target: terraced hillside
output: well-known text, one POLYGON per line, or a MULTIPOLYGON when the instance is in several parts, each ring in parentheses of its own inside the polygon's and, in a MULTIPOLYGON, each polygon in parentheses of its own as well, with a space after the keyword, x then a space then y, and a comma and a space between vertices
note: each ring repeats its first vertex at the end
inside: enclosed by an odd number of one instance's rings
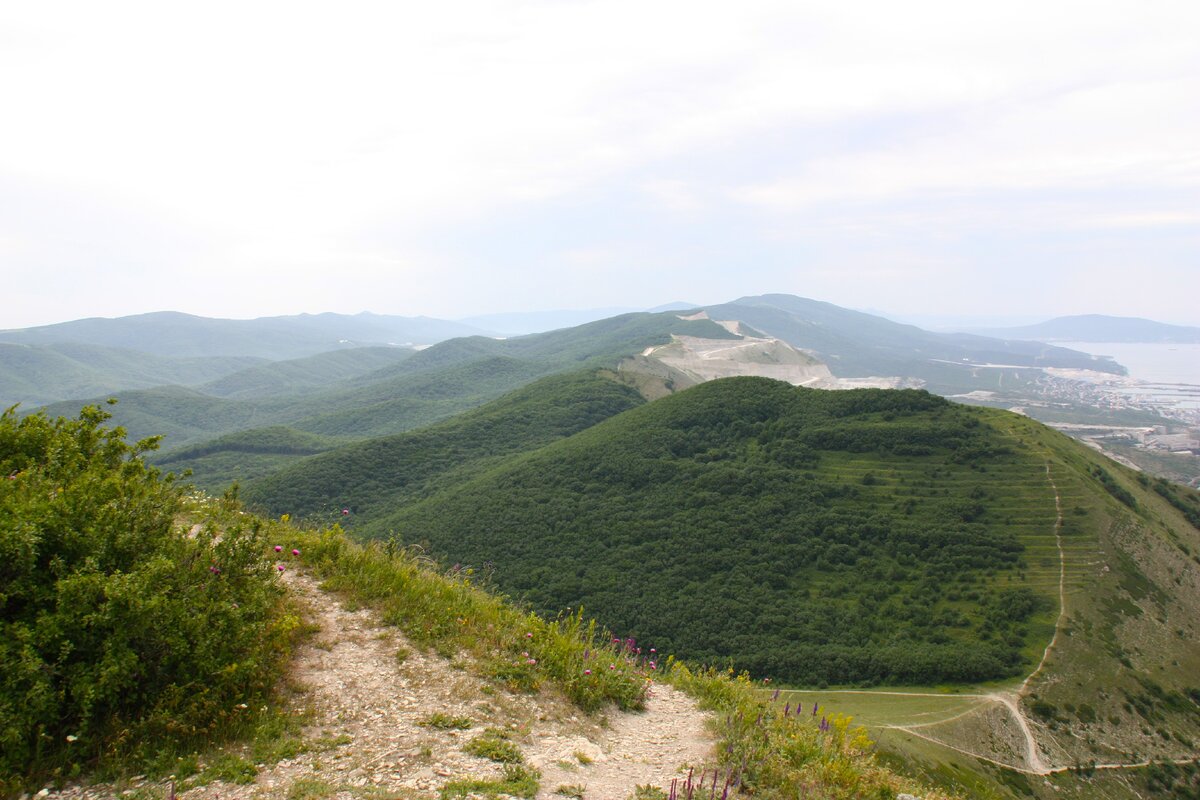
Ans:
MULTIPOLYGON (((880 737, 882 752, 925 779, 977 797, 1072 797, 1186 796, 1200 732, 1200 631, 1200 494, 1123 468, 1028 418, 997 410, 962 407, 916 391, 819 392, 748 377, 701 385, 629 410, 557 442, 474 461, 464 471, 444 470, 417 491, 363 496, 363 513, 349 517, 356 534, 422 543, 447 561, 483 569, 500 588, 549 613, 581 605, 601 620, 665 652, 813 687, 788 697, 857 714, 880 737)), ((301 464, 289 480, 307 475, 301 464)))
MULTIPOLYGON (((1024 550, 1053 534, 1054 504, 1039 455, 980 421, 986 414, 919 392, 799 390, 767 379, 732 379, 709 383, 624 413, 559 442, 486 465, 489 471, 442 482, 402 499, 380 494, 354 518, 358 533, 424 541, 447 560, 494 565, 496 583, 548 612, 582 604, 617 629, 630 631, 684 657, 731 662, 756 672, 804 682, 974 680, 1014 674, 1035 655, 1052 620, 1053 595, 1024 550)), ((280 484, 321 486, 335 505, 358 481, 336 482, 297 466, 280 484)), ((307 509, 265 486, 249 489, 277 514, 307 509)))

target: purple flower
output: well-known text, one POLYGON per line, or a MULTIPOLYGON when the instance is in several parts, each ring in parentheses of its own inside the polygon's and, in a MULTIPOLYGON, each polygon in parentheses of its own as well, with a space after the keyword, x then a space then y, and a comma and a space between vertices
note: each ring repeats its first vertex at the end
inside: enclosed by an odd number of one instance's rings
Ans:
POLYGON ((274 551, 278 553, 278 552, 282 552, 282 548, 283 549, 281 545, 275 545, 274 547, 274 551))
POLYGON ((292 549, 291 554, 294 556, 299 556, 301 552, 297 549, 292 549))

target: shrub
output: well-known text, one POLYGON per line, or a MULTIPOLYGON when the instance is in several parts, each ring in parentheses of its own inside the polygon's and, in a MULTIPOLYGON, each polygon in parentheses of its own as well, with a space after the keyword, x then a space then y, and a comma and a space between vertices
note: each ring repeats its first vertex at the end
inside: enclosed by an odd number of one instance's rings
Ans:
POLYGON ((18 420, 12 408, 0 418, 0 789, 14 789, 45 774, 73 774, 94 761, 159 755, 174 742, 202 740, 236 724, 240 712, 266 694, 297 619, 282 614, 281 595, 258 524, 234 523, 220 531, 211 522, 190 536, 174 527, 184 503, 180 488, 144 464, 141 455, 157 446, 154 439, 126 445, 123 429, 102 427, 109 414, 89 406, 75 420, 35 414, 18 420))

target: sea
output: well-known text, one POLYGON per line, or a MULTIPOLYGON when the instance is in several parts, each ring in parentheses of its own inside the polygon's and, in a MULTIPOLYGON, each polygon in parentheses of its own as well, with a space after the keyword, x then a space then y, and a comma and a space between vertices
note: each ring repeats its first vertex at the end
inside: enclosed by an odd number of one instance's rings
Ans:
POLYGON ((1129 370, 1129 376, 1141 384, 1134 393, 1153 396, 1159 401, 1179 408, 1200 409, 1200 344, 1118 343, 1054 342, 1056 345, 1096 355, 1109 355, 1129 370))

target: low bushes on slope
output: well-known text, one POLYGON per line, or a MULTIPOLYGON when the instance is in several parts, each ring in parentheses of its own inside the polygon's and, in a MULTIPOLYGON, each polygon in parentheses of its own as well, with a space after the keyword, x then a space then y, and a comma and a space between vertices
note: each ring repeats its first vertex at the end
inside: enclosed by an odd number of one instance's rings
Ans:
POLYGON ((180 489, 143 463, 141 456, 156 445, 153 440, 127 445, 122 428, 104 429, 107 413, 89 406, 75 419, 50 419, 38 413, 20 420, 10 411, 0 416, 0 793, 46 775, 74 775, 86 766, 144 759, 177 743, 201 740, 228 729, 242 710, 270 691, 297 620, 282 611, 281 595, 258 522, 226 526, 218 537, 210 526, 188 535, 174 526, 183 502, 180 489))

